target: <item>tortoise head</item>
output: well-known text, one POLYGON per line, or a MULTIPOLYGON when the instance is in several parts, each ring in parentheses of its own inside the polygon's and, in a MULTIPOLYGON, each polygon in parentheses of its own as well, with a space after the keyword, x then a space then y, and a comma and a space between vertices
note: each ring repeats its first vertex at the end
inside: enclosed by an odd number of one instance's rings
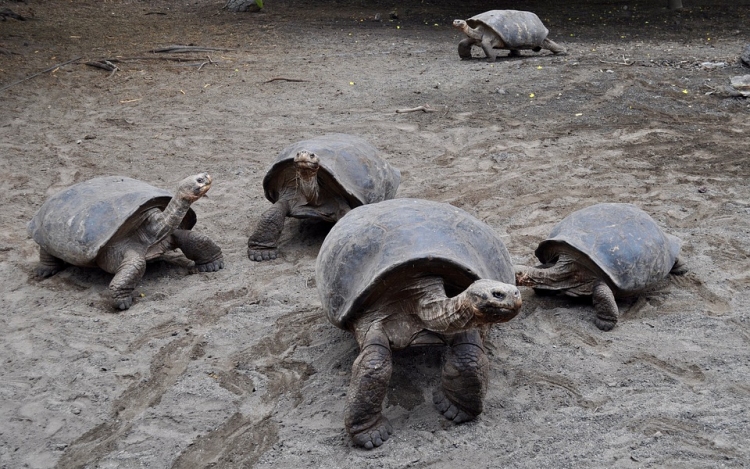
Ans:
POLYGON ((176 197, 187 201, 191 203, 194 202, 205 195, 210 188, 212 183, 212 178, 208 173, 204 172, 186 178, 181 181, 178 186, 176 197))
POLYGON ((319 193, 319 188, 317 178, 317 173, 320 167, 320 159, 313 153, 308 151, 302 150, 295 155, 294 162, 297 172, 296 180, 298 188, 304 196, 308 199, 308 203, 317 204, 319 193))
POLYGON ((467 24, 465 20, 457 19, 453 21, 452 25, 456 28, 462 30, 467 27, 467 24))
POLYGON ((521 295, 516 286, 498 281, 485 279, 481 279, 470 285, 465 291, 466 297, 474 312, 474 318, 472 322, 476 324, 487 324, 505 322, 515 317, 520 311, 522 303, 521 295))
POLYGON ((301 150, 296 154, 294 159, 294 163, 298 170, 304 173, 304 176, 308 176, 310 173, 314 174, 319 168, 320 164, 320 160, 317 155, 311 152, 305 150, 301 150))

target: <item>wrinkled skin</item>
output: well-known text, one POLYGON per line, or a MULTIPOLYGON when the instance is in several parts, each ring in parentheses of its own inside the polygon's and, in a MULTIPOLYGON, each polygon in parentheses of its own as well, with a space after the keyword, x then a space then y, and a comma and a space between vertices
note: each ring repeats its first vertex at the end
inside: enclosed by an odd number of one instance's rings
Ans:
POLYGON ((254 231, 250 236, 248 242, 248 259, 258 262, 272 260, 278 258, 278 242, 283 230, 285 220, 296 208, 305 206, 315 210, 322 219, 333 222, 339 219, 349 211, 350 207, 343 198, 330 192, 326 187, 322 187, 318 180, 318 172, 320 168, 320 160, 315 154, 307 151, 300 151, 295 156, 293 166, 283 173, 284 181, 281 185, 283 189, 274 205, 263 213, 254 231))
MULTIPOLYGON (((133 225, 133 229, 119 234, 102 247, 95 261, 96 265, 107 272, 115 274, 109 286, 113 307, 118 310, 129 309, 133 303, 132 292, 145 273, 147 260, 153 259, 170 250, 180 248, 187 258, 196 262, 190 272, 209 272, 221 270, 224 265, 221 249, 208 237, 190 230, 178 229, 191 204, 204 196, 211 186, 212 178, 205 172, 187 178, 180 182, 177 192, 163 212, 155 207, 138 214, 138 221, 133 225)), ((57 258, 40 247, 40 261, 35 270, 37 276, 43 278, 53 275, 67 266, 65 260, 57 258)))
POLYGON ((521 296, 515 285, 489 280, 478 280, 460 294, 452 298, 446 296, 442 278, 430 277, 413 282, 379 300, 354 323, 353 329, 360 347, 360 353, 353 365, 347 401, 345 425, 355 444, 370 449, 380 446, 390 437, 393 428, 382 412, 382 406, 392 371, 391 352, 414 344, 434 344, 443 343, 449 346, 443 369, 441 390, 435 392, 434 403, 439 412, 456 424, 473 419, 482 412, 489 377, 489 362, 485 353, 483 339, 489 325, 510 320, 521 310, 521 296))
MULTIPOLYGON (((595 325, 602 331, 611 331, 618 323, 619 311, 616 301, 617 291, 612 289, 601 272, 592 267, 588 258, 577 251, 572 249, 566 249, 560 253, 556 262, 535 267, 515 266, 516 285, 531 287, 537 290, 559 292, 572 297, 591 296, 596 315, 594 321, 595 325)), ((683 275, 687 270, 685 265, 678 257, 669 273, 673 275, 683 275)))

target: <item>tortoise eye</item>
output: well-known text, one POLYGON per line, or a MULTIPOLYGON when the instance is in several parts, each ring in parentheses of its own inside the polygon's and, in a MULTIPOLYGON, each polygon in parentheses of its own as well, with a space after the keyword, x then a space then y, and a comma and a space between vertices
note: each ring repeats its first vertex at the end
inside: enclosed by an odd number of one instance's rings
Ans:
POLYGON ((197 180, 197 181, 199 184, 203 184, 205 182, 204 178, 200 177, 197 180))
POLYGON ((492 294, 494 298, 501 300, 504 300, 506 297, 507 296, 503 293, 498 291, 494 291, 492 294))

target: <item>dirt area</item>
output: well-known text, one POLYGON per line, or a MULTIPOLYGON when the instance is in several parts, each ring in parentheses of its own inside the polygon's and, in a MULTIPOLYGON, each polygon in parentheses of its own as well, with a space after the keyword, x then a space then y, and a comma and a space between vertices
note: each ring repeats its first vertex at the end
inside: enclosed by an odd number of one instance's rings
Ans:
POLYGON ((681 13, 665 10, 666 1, 393 2, 371 1, 267 1, 263 12, 235 14, 221 10, 223 0, 165 1, 4 1, 0 5, 30 19, 0 22, 0 88, 52 67, 46 72, 0 91, 0 150, 7 188, 0 211, 0 360, 0 468, 418 467, 750 467, 750 184, 750 100, 706 94, 749 72, 737 58, 748 42, 749 2, 687 0, 681 13), (384 409, 395 434, 384 446, 369 452, 352 446, 343 426, 344 398, 358 348, 352 336, 326 322, 313 276, 316 254, 327 230, 313 223, 288 221, 278 260, 256 264, 246 257, 247 236, 267 207, 260 182, 270 162, 288 143, 330 132, 347 132, 368 138, 403 175, 398 197, 419 197, 455 204, 485 221, 500 234, 516 263, 534 263, 533 250, 562 216, 596 202, 631 202, 649 212, 666 231, 682 238, 689 274, 666 280, 641 296, 620 302, 621 321, 611 333, 595 329, 591 304, 523 290, 524 306, 518 318, 493 329, 488 345, 492 371, 484 413, 474 422, 454 426, 433 409, 432 391, 440 382, 441 349, 426 348, 398 352, 384 409), (172 190, 183 176, 206 170, 216 178, 208 197, 195 203, 199 229, 223 247, 227 266, 221 272, 192 275, 177 261, 151 263, 130 310, 114 314, 106 294, 111 276, 95 269, 70 268, 43 282, 32 277, 38 252, 25 227, 45 198, 71 184, 99 175, 126 175, 172 190), (525 51, 522 58, 460 61, 456 49, 461 36, 449 24, 493 7, 533 10, 547 23, 551 38, 569 50, 565 56, 525 51), (202 53, 154 53, 149 50, 179 44, 224 49, 202 53), (119 67, 114 73, 83 64, 104 59, 119 67), (427 104, 436 112, 394 112, 427 104))

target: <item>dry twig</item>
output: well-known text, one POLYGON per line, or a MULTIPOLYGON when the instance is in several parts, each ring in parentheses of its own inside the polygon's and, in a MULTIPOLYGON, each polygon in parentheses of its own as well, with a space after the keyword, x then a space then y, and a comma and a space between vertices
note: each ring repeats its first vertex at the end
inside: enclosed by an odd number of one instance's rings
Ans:
POLYGON ((115 64, 108 60, 102 60, 98 61, 94 61, 86 62, 85 65, 106 70, 111 72, 108 78, 112 77, 116 71, 120 70, 115 64))
POLYGON ((65 62, 54 65, 53 66, 12 83, 0 88, 0 92, 1 92, 11 87, 26 81, 34 78, 45 73, 53 71, 63 66, 77 61, 83 57, 76 57, 76 58, 69 60, 65 62))
POLYGON ((215 48, 196 46, 172 45, 166 47, 149 50, 148 52, 157 53, 180 53, 203 52, 226 51, 232 51, 235 49, 215 48))
POLYGON ((276 81, 298 82, 306 82, 309 80, 281 77, 274 77, 264 82, 264 83, 268 83, 276 81))
POLYGON ((418 111, 427 112, 435 112, 438 110, 433 109, 428 105, 430 104, 427 104, 423 106, 418 106, 413 108, 399 109, 398 109, 394 112, 399 113, 420 112, 418 111))
POLYGON ((626 59, 624 55, 623 56, 623 61, 621 62, 617 62, 607 61, 600 59, 598 60, 602 63, 612 64, 619 65, 629 66, 633 65, 636 61, 626 59))
POLYGON ((208 54, 207 57, 208 61, 206 62, 201 63, 198 69, 199 72, 206 64, 212 64, 216 65, 216 62, 212 60, 210 56, 208 54))

